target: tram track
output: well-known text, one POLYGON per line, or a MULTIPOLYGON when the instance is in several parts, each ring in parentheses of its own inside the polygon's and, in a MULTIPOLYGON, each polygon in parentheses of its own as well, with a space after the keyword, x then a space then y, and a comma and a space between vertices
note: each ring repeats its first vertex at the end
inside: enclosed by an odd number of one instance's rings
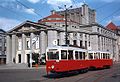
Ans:
MULTIPOLYGON (((96 70, 93 74, 93 72, 83 75, 82 78, 80 77, 81 78, 77 77, 80 78, 74 81, 75 82, 79 82, 79 81, 83 82, 87 82, 85 80, 96 76, 97 74, 97 78, 91 82, 97 82, 105 76, 111 74, 112 73, 113 75, 114 71, 115 70, 116 70, 120 69, 120 67, 118 68, 110 68, 112 69, 99 70, 97 73, 96 70)), ((54 82, 62 82, 60 81, 64 80, 64 78, 60 79, 59 79, 54 82)), ((71 78, 66 78, 69 80, 71 78)), ((73 77, 73 79, 74 79, 74 78, 73 77)), ((89 80, 89 82, 90 82, 90 81, 89 80)))
MULTIPOLYGON (((86 82, 88 82, 84 80, 91 78, 95 78, 95 77, 97 78, 92 81, 93 82, 97 82, 103 78, 109 75, 111 75, 116 72, 113 70, 119 70, 120 68, 120 67, 116 68, 112 68, 107 70, 108 71, 103 70, 102 72, 100 71, 96 73, 94 73, 90 75, 91 74, 87 75, 81 79, 81 78, 75 81, 76 82, 82 81, 83 82, 83 81, 86 82)), ((90 82, 90 81, 89 80, 89 82, 90 82)))
MULTIPOLYGON (((39 82, 52 82, 50 81, 55 82, 69 82, 67 81, 74 82, 88 82, 88 81, 85 81, 88 80, 91 78, 94 78, 92 79, 94 80, 90 81, 89 82, 98 82, 104 78, 108 76, 110 76, 116 72, 116 71, 113 70, 119 70, 120 68, 120 66, 115 66, 113 67, 112 67, 109 69, 100 70, 96 71, 90 71, 86 73, 81 74, 81 77, 80 74, 73 75, 69 76, 66 76, 62 75, 64 76, 58 75, 54 75, 54 74, 49 77, 45 76, 47 77, 44 76, 45 78, 39 80, 39 82), (76 79, 77 78, 79 79, 76 79)), ((35 82, 37 81, 32 81, 35 82)))
POLYGON ((99 82, 105 78, 111 76, 116 73, 118 72, 115 71, 111 71, 113 72, 110 72, 99 77, 92 82, 99 82))

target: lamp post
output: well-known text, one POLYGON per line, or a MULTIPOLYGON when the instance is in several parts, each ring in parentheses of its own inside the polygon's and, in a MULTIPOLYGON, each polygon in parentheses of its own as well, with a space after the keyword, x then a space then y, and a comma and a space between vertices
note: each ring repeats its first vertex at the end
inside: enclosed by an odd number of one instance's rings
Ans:
POLYGON ((73 7, 71 6, 67 8, 65 4, 64 7, 65 8, 59 7, 59 9, 64 9, 65 13, 64 17, 65 15, 65 44, 68 45, 69 45, 68 42, 68 37, 67 26, 68 26, 67 23, 67 11, 70 7, 71 8, 73 7))
POLYGON ((33 38, 32 37, 31 43, 31 47, 30 60, 30 66, 32 69, 32 56, 33 50, 33 46, 38 39, 38 36, 37 36, 33 38))

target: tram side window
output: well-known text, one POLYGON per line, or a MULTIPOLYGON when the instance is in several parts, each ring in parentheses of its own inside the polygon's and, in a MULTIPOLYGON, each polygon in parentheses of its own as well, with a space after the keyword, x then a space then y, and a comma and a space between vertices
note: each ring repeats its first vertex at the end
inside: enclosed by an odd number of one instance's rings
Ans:
POLYGON ((59 59, 59 53, 57 52, 47 52, 48 56, 48 59, 59 59))
POLYGON ((78 51, 75 51, 75 59, 78 59, 78 51))
POLYGON ((103 59, 107 58, 106 57, 106 54, 104 52, 103 54, 103 59))
POLYGON ((81 60, 82 58, 82 52, 79 52, 79 56, 81 60))
POLYGON ((98 53, 94 53, 94 59, 98 59, 98 53))
POLYGON ((108 54, 108 59, 110 59, 110 54, 108 54))
POLYGON ((100 53, 98 53, 98 59, 100 59, 100 53))
POLYGON ((110 54, 106 54, 106 59, 110 59, 110 54))
POLYGON ((83 59, 85 59, 85 52, 83 52, 83 59))
POLYGON ((68 59, 72 60, 73 58, 73 51, 72 50, 68 50, 68 59))
POLYGON ((61 59, 67 59, 67 51, 65 50, 61 50, 61 59))
POLYGON ((91 53, 89 53, 89 59, 93 59, 93 54, 91 53))

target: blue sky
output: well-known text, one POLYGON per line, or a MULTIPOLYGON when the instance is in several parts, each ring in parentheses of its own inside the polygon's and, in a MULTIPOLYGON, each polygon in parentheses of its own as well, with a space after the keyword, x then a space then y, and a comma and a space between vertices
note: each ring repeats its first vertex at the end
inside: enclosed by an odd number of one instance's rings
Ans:
POLYGON ((1 28, 7 31, 13 28, 17 25, 25 21, 26 20, 28 20, 36 22, 40 19, 46 16, 50 15, 50 11, 54 9, 59 11, 58 6, 64 7, 62 6, 66 4, 68 6, 72 5, 74 7, 80 7, 85 1, 89 6, 89 7, 96 10, 97 16, 97 22, 103 25, 104 26, 110 22, 112 22, 111 21, 117 25, 120 25, 120 0, 0 0, 0 28, 1 28))

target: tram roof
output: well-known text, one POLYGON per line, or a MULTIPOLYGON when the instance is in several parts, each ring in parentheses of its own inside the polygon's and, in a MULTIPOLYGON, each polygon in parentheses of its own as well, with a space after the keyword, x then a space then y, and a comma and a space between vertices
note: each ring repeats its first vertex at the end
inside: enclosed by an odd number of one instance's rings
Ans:
POLYGON ((56 49, 67 50, 71 50, 82 51, 86 51, 88 50, 76 47, 64 46, 50 46, 52 47, 47 47, 47 49, 56 49))

